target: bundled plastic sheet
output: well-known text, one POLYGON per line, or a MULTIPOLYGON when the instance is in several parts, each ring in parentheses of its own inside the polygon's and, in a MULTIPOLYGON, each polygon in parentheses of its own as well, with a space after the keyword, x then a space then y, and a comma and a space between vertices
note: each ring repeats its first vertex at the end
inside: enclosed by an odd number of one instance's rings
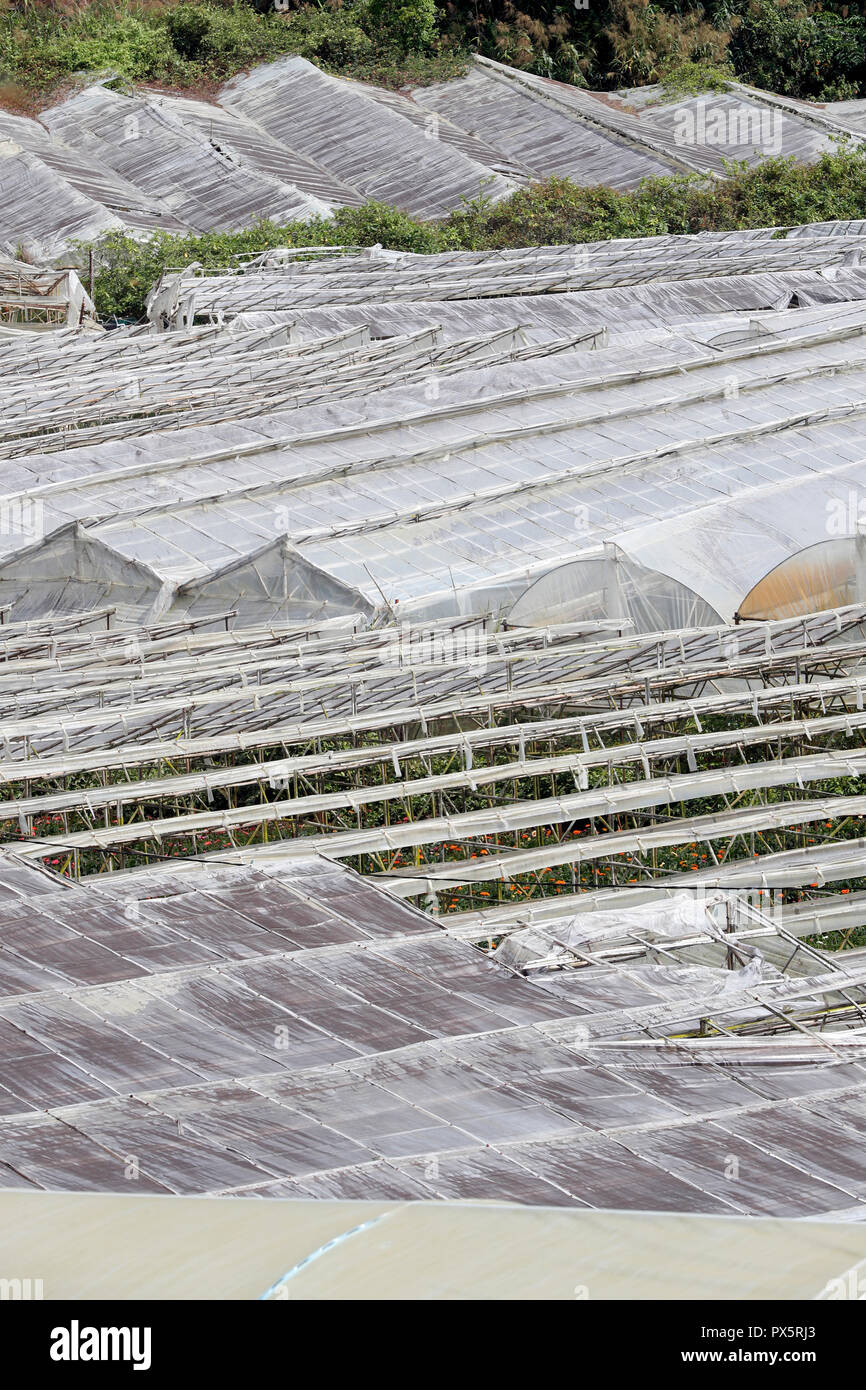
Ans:
POLYGON ((503 941, 497 951, 497 960, 521 971, 532 961, 547 957, 560 950, 581 949, 603 942, 631 937, 673 939, 703 934, 716 936, 721 925, 719 909, 724 901, 721 893, 708 900, 702 900, 684 892, 658 902, 640 905, 629 909, 584 913, 546 930, 534 928, 514 933, 503 941))

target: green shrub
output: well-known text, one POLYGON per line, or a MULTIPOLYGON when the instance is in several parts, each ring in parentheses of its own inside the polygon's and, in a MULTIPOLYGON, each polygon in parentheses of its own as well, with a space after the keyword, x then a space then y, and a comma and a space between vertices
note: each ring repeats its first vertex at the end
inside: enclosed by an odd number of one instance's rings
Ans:
POLYGON ((564 179, 550 179, 480 211, 466 210, 453 214, 447 225, 460 244, 478 249, 578 242, 619 237, 688 233, 866 217, 866 148, 841 146, 837 152, 825 154, 813 165, 799 166, 785 157, 768 158, 753 166, 732 163, 724 180, 692 175, 647 179, 633 192, 619 193, 604 187, 585 188, 564 179))
POLYGON ((753 85, 784 94, 821 100, 845 99, 863 94, 866 81, 866 21, 862 14, 837 14, 797 0, 737 0, 743 14, 731 40, 730 55, 738 74, 753 85))
POLYGON ((170 39, 179 56, 188 61, 196 61, 201 57, 205 40, 211 24, 211 13, 203 7, 183 3, 167 14, 166 25, 170 39))
POLYGON ((704 92, 725 90, 728 84, 734 77, 733 69, 727 65, 723 65, 685 61, 662 67, 659 79, 664 89, 665 100, 680 96, 697 95, 704 92))
MULTIPOLYGON (((450 240, 449 234, 442 224, 419 222, 407 214, 391 206, 374 202, 370 202, 359 208, 346 208, 338 210, 324 225, 326 229, 324 240, 333 237, 333 244, 368 246, 379 244, 389 249, 409 251, 419 254, 432 253, 446 248, 450 240)), ((302 244, 302 232, 299 241, 294 244, 302 244)))
POLYGON ((347 70, 367 57, 375 47, 369 35, 356 20, 352 12, 305 9, 292 16, 290 28, 297 52, 303 56, 337 70, 347 70))
POLYGON ((75 73, 102 73, 111 69, 130 79, 150 80, 176 77, 182 66, 176 52, 167 41, 164 30, 142 14, 124 9, 112 12, 111 23, 99 10, 85 11, 67 22, 49 21, 37 12, 31 19, 11 12, 0 14, 0 79, 18 81, 31 90, 41 91, 75 73))
POLYGON ((435 0, 367 0, 366 9, 373 32, 396 45, 399 50, 406 52, 422 50, 431 44, 436 33, 437 17, 435 0))

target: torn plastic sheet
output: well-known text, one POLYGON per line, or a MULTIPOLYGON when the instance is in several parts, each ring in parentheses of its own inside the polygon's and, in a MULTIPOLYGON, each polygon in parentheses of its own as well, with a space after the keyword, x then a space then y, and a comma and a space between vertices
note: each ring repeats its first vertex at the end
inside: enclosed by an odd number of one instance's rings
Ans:
POLYGON ((625 909, 580 914, 547 927, 534 927, 513 933, 501 943, 496 953, 497 961, 516 969, 525 969, 529 963, 571 949, 583 949, 602 942, 633 937, 673 939, 703 934, 716 937, 724 924, 721 909, 725 897, 720 893, 708 899, 700 899, 691 894, 683 892, 661 901, 625 909))
POLYGON ((641 980, 658 991, 664 998, 726 997, 761 984, 784 979, 780 971, 762 958, 756 950, 752 957, 744 967, 732 969, 686 963, 680 965, 667 961, 663 963, 643 962, 630 962, 623 973, 641 980))

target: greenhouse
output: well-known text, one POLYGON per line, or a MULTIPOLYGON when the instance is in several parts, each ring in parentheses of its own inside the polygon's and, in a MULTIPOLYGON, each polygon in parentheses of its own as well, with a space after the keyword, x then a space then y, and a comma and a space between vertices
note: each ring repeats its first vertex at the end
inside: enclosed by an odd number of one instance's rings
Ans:
MULTIPOLYGON (((377 247, 281 247, 212 269, 167 267, 148 297, 148 322, 102 329, 78 275, 8 263, 0 349, 4 476, 0 507, 0 1181, 0 1204, 25 1230, 36 1199, 84 1232, 114 1197, 117 1228, 166 1239, 160 1203, 170 1197, 193 1245, 202 1235, 183 1197, 291 1198, 298 1215, 299 1268, 262 1283, 255 1259, 213 1282, 275 1298, 289 1277, 312 1290, 309 1241, 355 1235, 356 1202, 372 1204, 361 1234, 376 1268, 375 1204, 407 1241, 417 1220, 460 1222, 508 1205, 494 1242, 545 1210, 559 1240, 586 1239, 601 1281, 614 1256, 599 1213, 631 1214, 641 1251, 699 1216, 730 1269, 733 1238, 709 1223, 753 1221, 755 1298, 770 1285, 767 1250, 789 1250, 791 1219, 810 1218, 803 1263, 785 1274, 792 1296, 817 1297, 853 1240, 864 1215, 862 1144, 866 1040, 866 597, 863 418, 866 395, 866 223, 852 221, 498 251, 395 252, 377 247), (342 1215, 329 1235, 315 1207, 342 1215)), ((661 103, 631 110, 486 62, 410 101, 289 61, 233 79, 213 102, 87 86, 19 130, 21 153, 0 153, 0 186, 14 164, 46 182, 44 237, 57 245, 81 225, 203 228, 417 194, 423 217, 457 205, 484 170, 497 198, 539 174, 556 129, 580 129, 571 151, 589 180, 605 165, 617 187, 691 163, 661 103), (526 107, 544 112, 530 141, 526 107)), ((785 150, 814 159, 844 120, 738 91, 713 103, 720 128, 752 107, 779 117, 785 150)), ((255 1201, 229 1237, 258 1229, 255 1201)), ((665 1285, 683 1298, 687 1256, 665 1285)), ((617 1287, 647 1290, 638 1270, 617 1287)))
POLYGON ((352 207, 371 200, 392 204, 426 220, 440 216, 480 196, 496 201, 540 178, 565 175, 580 184, 631 190, 647 177, 687 173, 724 174, 726 159, 756 163, 764 156, 782 155, 808 164, 843 141, 851 148, 863 142, 866 101, 798 102, 731 81, 725 91, 692 96, 672 95, 652 86, 608 94, 549 80, 476 55, 466 75, 406 93, 336 76, 295 55, 235 76, 205 100, 147 86, 128 90, 112 76, 75 90, 35 116, 0 112, 0 249, 24 244, 39 257, 56 257, 78 242, 107 231, 220 231, 270 221, 308 220, 337 207, 352 207))

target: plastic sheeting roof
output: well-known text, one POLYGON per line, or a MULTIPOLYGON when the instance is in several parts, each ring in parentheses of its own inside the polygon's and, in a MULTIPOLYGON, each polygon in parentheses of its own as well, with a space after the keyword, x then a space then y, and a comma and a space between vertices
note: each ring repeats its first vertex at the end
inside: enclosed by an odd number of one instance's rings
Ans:
POLYGON ((737 1215, 862 1215, 863 1042, 839 1025, 843 1008, 858 1016, 866 971, 817 960, 804 972, 706 998, 710 970, 681 961, 665 968, 601 962, 558 975, 523 979, 342 869, 309 859, 271 873, 190 865, 118 877, 0 908, 0 1029, 3 1039, 0 1181, 7 1187, 130 1194, 130 1163, 137 1192, 414 1200, 492 1198, 524 1204, 737 1215), (761 1029, 787 1022, 786 1036, 682 1037, 695 1010, 723 1019, 744 1013, 761 1029), (815 994, 836 1005, 836 1029, 805 1035, 787 1021, 813 1008, 815 994), (731 1184, 718 1157, 733 1147, 742 1159, 742 1179, 731 1184))
POLYGON ((572 706, 587 731, 617 728, 643 739, 641 716, 629 707, 641 704, 647 711, 647 725, 664 720, 666 699, 689 696, 682 717, 700 719, 700 710, 747 710, 759 724, 762 710, 779 706, 794 719, 799 701, 816 697, 826 714, 836 697, 859 710, 864 694, 858 666, 865 652, 862 606, 787 622, 620 638, 561 630, 518 630, 506 644, 476 625, 347 633, 342 622, 310 643, 306 631, 281 625, 198 637, 183 631, 163 639, 161 629, 108 632, 113 644, 103 653, 86 632, 52 670, 58 639, 53 630, 43 636, 12 625, 1 630, 7 671, 2 678, 5 757, 48 756, 82 747, 145 743, 167 732, 175 740, 182 720, 184 740, 227 738, 226 747, 243 747, 241 728, 302 737, 339 737, 459 716, 471 720, 532 707, 572 706), (764 689, 784 679, 786 688, 780 696, 764 689), (719 686, 734 681, 736 694, 718 694, 719 686), (31 671, 29 650, 38 657, 31 671))
POLYGON ((59 255, 71 242, 113 229, 216 230, 251 224, 256 218, 299 219, 372 198, 396 205, 419 217, 441 216, 482 192, 496 200, 529 181, 557 173, 584 183, 631 189, 647 176, 688 171, 722 173, 724 158, 754 160, 771 153, 811 161, 840 137, 861 140, 858 103, 810 106, 730 83, 728 91, 672 101, 656 88, 612 94, 584 91, 477 58, 466 77, 401 94, 330 76, 299 57, 288 57, 233 78, 210 103, 140 89, 128 96, 96 83, 32 120, 0 113, 0 245, 12 250, 21 240, 43 257, 59 255))
POLYGON ((725 91, 672 98, 659 87, 645 87, 612 93, 591 92, 517 70, 478 56, 468 77, 415 92, 415 100, 456 122, 472 121, 479 134, 498 130, 498 143, 509 152, 524 151, 531 167, 583 181, 607 183, 618 177, 628 186, 660 164, 663 171, 723 171, 725 159, 758 162, 763 156, 780 154, 807 161, 834 147, 832 142, 847 134, 855 143, 859 138, 854 124, 832 114, 826 107, 791 101, 732 81, 725 91), (595 133, 599 172, 594 180, 581 177, 591 151, 577 149, 569 136, 576 122, 595 133), (629 167, 621 147, 629 147, 645 161, 629 167), (600 173, 604 156, 614 164, 614 175, 600 173))
MULTIPOLYGON (((238 315, 221 326, 111 335, 111 343, 63 340, 35 358, 28 346, 0 346, 7 368, 0 394, 7 415, 5 508, 38 516, 45 541, 75 520, 121 560, 143 565, 174 587, 241 570, 283 537, 311 576, 321 575, 320 613, 380 610, 427 618, 491 610, 525 622, 528 609, 513 606, 532 591, 532 622, 624 618, 647 630, 732 618, 749 591, 774 567, 826 537, 831 520, 865 484, 861 453, 866 279, 854 264, 866 244, 861 223, 778 238, 773 232, 653 239, 523 253, 449 253, 441 257, 351 255, 250 266, 234 274, 171 279, 154 294, 159 316, 238 315), (770 304, 832 292, 840 302, 742 315, 719 305, 715 290, 748 295, 772 280, 770 304), (415 316, 393 336, 370 337, 390 297, 395 314, 415 316), (270 296, 285 306, 266 327, 247 306, 270 296), (534 333, 532 311, 540 301, 559 336, 534 333), (490 330, 489 305, 507 305, 508 325, 490 330), (461 306, 444 332, 439 309, 461 306), (424 299, 433 283, 455 300, 424 299), (316 337, 309 314, 328 316, 316 337)), ((0 550, 11 558, 29 538, 12 525, 0 539, 0 550)), ((317 581, 303 591, 294 619, 314 616, 317 581)))

